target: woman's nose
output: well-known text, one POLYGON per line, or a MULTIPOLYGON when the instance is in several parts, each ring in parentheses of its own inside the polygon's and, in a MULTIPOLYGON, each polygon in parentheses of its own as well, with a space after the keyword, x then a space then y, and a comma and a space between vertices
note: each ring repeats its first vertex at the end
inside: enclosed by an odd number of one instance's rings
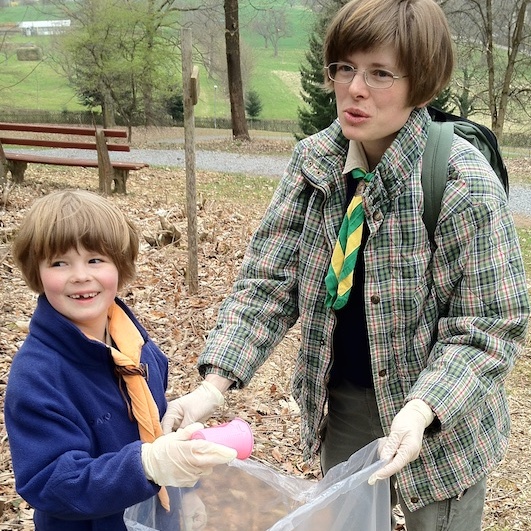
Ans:
POLYGON ((357 71, 349 85, 349 92, 354 93, 367 93, 369 89, 366 83, 365 78, 365 71, 357 71))

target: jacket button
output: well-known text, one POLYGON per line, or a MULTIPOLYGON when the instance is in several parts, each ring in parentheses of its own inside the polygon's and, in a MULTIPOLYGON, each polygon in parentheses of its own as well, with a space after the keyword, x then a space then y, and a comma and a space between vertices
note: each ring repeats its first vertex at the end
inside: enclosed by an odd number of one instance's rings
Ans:
POLYGON ((415 504, 419 502, 419 498, 417 497, 411 497, 410 502, 411 500, 411 503, 415 504))
POLYGON ((385 377, 387 374, 387 370, 385 369, 383 369, 379 371, 378 375, 381 377, 385 377))
POLYGON ((383 218, 382 212, 380 211, 376 211, 373 216, 373 220, 376 221, 381 221, 383 218))
POLYGON ((381 298, 377 295, 372 295, 370 299, 371 301, 371 303, 376 304, 380 303, 381 298))

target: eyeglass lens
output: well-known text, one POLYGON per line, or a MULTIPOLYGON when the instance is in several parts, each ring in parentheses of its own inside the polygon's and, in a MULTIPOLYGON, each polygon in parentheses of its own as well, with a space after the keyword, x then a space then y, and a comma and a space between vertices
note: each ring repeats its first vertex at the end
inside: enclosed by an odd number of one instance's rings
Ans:
POLYGON ((363 73, 366 84, 373 88, 388 88, 392 86, 396 77, 393 72, 378 68, 361 71, 346 63, 330 63, 327 68, 328 76, 332 81, 340 83, 351 83, 357 73, 363 73))

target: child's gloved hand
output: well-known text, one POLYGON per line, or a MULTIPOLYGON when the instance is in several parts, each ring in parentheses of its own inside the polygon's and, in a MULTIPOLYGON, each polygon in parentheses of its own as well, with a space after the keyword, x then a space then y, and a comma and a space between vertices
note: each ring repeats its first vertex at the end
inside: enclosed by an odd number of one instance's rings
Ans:
POLYGON ((429 406, 423 400, 415 399, 407 403, 398 413, 393 420, 389 436, 384 438, 380 446, 380 458, 390 460, 389 463, 377 471, 369 478, 368 482, 371 486, 378 480, 385 479, 395 474, 419 456, 422 445, 424 430, 434 421, 434 414, 429 406))
POLYGON ((216 409, 224 404, 224 398, 222 393, 212 384, 204 380, 199 387, 190 393, 172 401, 168 405, 167 410, 161 422, 162 428, 165 434, 171 433, 172 429, 180 427, 185 427, 194 422, 202 422, 212 415, 216 409))
POLYGON ((153 443, 143 443, 141 451, 142 463, 147 479, 161 486, 186 487, 193 487, 200 477, 210 474, 214 466, 230 462, 236 458, 237 453, 234 449, 204 440, 190 440, 191 435, 203 427, 201 423, 196 423, 175 432, 158 437, 153 443))

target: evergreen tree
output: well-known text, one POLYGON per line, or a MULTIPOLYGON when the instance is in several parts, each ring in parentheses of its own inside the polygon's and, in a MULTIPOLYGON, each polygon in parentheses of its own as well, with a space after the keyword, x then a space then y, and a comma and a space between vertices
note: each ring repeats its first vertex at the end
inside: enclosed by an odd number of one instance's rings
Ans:
POLYGON ((448 86, 435 97, 429 104, 434 107, 443 111, 450 112, 450 113, 454 112, 454 106, 452 102, 452 95, 451 88, 448 86))
POLYGON ((250 119, 257 119, 261 112, 263 107, 259 94, 255 90, 250 90, 247 95, 245 102, 245 107, 247 115, 250 119))
POLYGON ((175 122, 183 123, 184 117, 184 107, 183 94, 179 91, 172 91, 169 95, 165 97, 164 101, 164 105, 165 109, 175 122))
POLYGON ((306 105, 298 108, 299 127, 303 133, 302 137, 295 135, 299 139, 317 132, 329 126, 337 116, 337 113, 334 94, 324 90, 323 85, 324 81, 323 56, 323 41, 327 26, 339 8, 344 4, 347 0, 333 0, 330 7, 320 15, 309 38, 309 49, 305 56, 307 63, 300 66, 301 79, 301 96, 306 105))

